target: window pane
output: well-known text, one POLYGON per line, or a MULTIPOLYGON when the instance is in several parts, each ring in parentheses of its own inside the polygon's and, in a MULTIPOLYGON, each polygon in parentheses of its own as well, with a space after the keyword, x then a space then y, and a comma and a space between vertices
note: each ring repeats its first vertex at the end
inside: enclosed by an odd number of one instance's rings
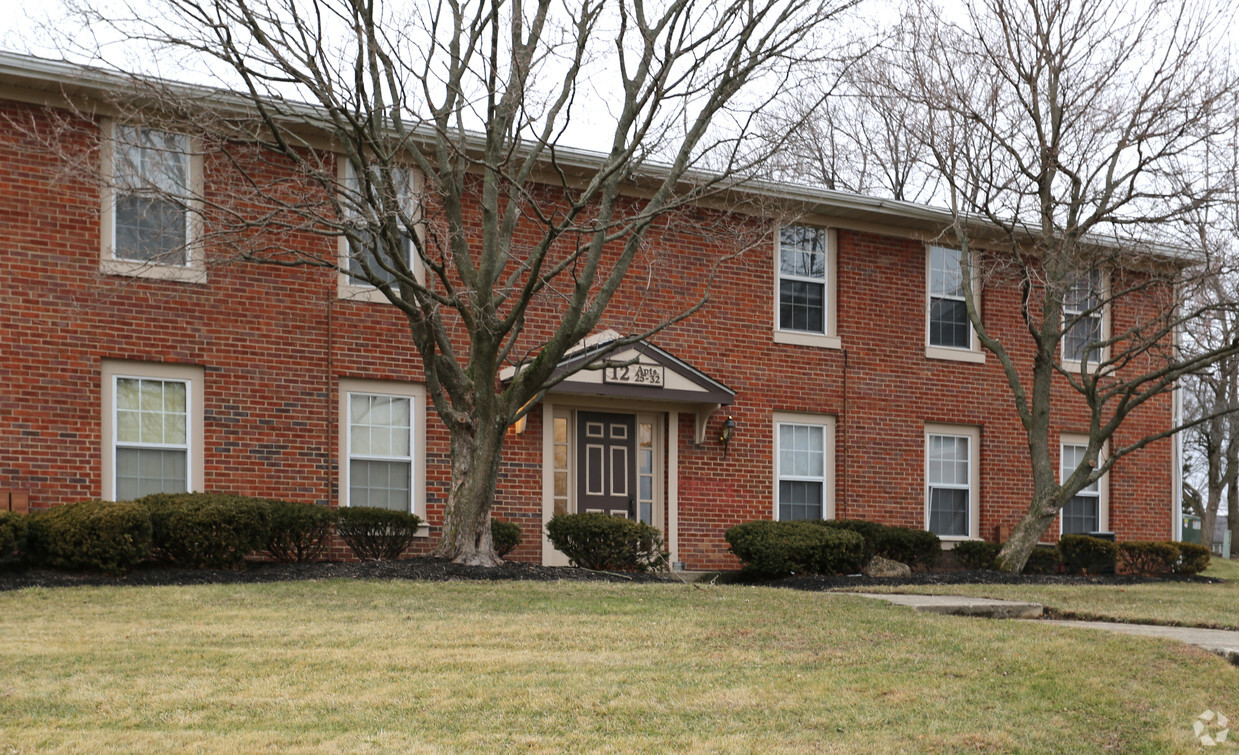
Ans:
POLYGON ((819 333, 824 333, 824 284, 790 280, 780 280, 780 328, 786 330, 794 330, 819 333))
POLYGON ((941 297, 963 297, 961 254, 960 250, 941 247, 931 247, 930 254, 930 295, 941 297))
POLYGON ((1063 346, 1063 359, 1070 361, 1085 361, 1095 364, 1099 359, 1098 349, 1092 346, 1101 340, 1101 316, 1097 315, 1079 319, 1069 326, 1064 333, 1062 342, 1063 346))
POLYGON ((115 493, 116 500, 132 500, 151 493, 166 492, 174 493, 187 491, 187 460, 185 450, 172 450, 117 448, 115 463, 116 468, 115 493))
POLYGON ((355 424, 360 423, 368 423, 371 397, 366 395, 354 395, 350 397, 350 421, 355 424))
POLYGON ((1099 497, 1095 495, 1076 495, 1069 500, 1062 512, 1062 525, 1064 534, 1073 534, 1099 531, 1100 527, 1099 506, 1099 497))
POLYGON ((962 489, 951 489, 931 488, 930 495, 929 530, 940 536, 968 536, 969 491, 962 489))
POLYGON ((411 464, 407 462, 352 460, 350 464, 350 491, 349 506, 369 506, 404 511, 408 511, 410 507, 410 486, 411 464))
POLYGON ((781 521, 818 519, 822 518, 822 498, 823 484, 819 482, 781 480, 779 484, 779 517, 781 521))
POLYGON ((930 316, 929 329, 931 345, 953 348, 971 348, 970 327, 965 302, 953 299, 932 298, 930 305, 930 316))
POLYGON ((555 443, 567 443, 567 418, 557 417, 554 420, 554 425, 553 434, 555 443))
POLYGON ((117 408, 124 410, 132 410, 137 411, 140 407, 139 398, 140 384, 140 380, 129 378, 118 378, 116 390, 117 392, 117 408))

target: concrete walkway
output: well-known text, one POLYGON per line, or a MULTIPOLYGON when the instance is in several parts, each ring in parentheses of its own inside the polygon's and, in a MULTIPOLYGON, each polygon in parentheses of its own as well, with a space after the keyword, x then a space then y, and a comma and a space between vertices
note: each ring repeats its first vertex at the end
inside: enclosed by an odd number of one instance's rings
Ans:
POLYGON ((883 601, 912 608, 917 611, 943 614, 1033 620, 1037 623, 1108 631, 1116 633, 1172 639, 1191 644, 1222 656, 1235 665, 1239 665, 1239 631, 1092 621, 1051 620, 1041 619, 1044 609, 1042 604, 958 596, 860 593, 831 593, 838 595, 850 595, 883 601))

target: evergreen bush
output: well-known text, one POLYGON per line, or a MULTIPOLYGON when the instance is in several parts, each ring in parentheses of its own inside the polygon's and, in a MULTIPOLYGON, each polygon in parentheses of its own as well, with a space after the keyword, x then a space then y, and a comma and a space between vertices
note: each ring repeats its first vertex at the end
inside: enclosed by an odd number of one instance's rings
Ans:
POLYGON ((652 526, 622 517, 615 517, 600 513, 556 514, 546 525, 547 536, 555 548, 567 555, 577 566, 588 569, 607 571, 647 571, 660 564, 663 558, 661 533, 652 526))

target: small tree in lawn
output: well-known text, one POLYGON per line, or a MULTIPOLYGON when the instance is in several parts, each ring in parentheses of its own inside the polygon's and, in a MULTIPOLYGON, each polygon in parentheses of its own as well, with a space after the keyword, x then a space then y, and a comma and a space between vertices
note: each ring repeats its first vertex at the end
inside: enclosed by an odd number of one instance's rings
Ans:
MULTIPOLYGON (((496 565, 489 523, 506 428, 545 393, 564 354, 602 323, 635 261, 655 266, 658 254, 642 246, 703 198, 737 185, 762 159, 743 140, 751 118, 831 36, 818 33, 857 0, 619 0, 400 3, 369 0, 162 0, 134 9, 82 2, 74 9, 91 39, 114 38, 147 45, 157 60, 171 51, 182 67, 201 63, 236 90, 235 97, 171 86, 136 72, 128 106, 199 135, 215 162, 231 169, 232 185, 200 204, 211 247, 233 259, 334 268, 373 286, 406 317, 434 407, 451 435, 451 481, 437 555, 472 564, 496 565), (347 239, 348 257, 277 245, 281 231, 347 239), (585 157, 564 146, 571 129, 589 129, 603 152, 585 157), (257 168, 275 156, 289 168, 275 181, 257 168), (531 319, 550 332, 534 341, 525 326, 531 319), (496 378, 508 364, 521 367, 505 385, 496 378)), ((712 271, 705 269, 681 304, 652 318, 634 318, 612 348, 619 349, 693 313, 705 300, 712 271)), ((733 237, 731 254, 745 251, 734 220, 723 219, 714 231, 733 237)))
POLYGON ((1233 129, 1236 77, 1223 56, 1212 56, 1216 32, 1227 21, 1207 3, 1168 4, 1062 0, 966 2, 962 21, 954 22, 930 5, 906 17, 875 71, 867 96, 876 103, 907 97, 919 107, 905 123, 909 133, 924 147, 924 167, 935 174, 954 220, 943 238, 961 250, 961 277, 967 317, 980 342, 1000 363, 1026 436, 1031 463, 1032 499, 998 558, 1003 569, 1020 572, 1037 541, 1072 497, 1096 481, 1124 457, 1182 428, 1137 437, 1119 432, 1125 422, 1173 389, 1180 379, 1237 353, 1239 341, 1218 342, 1186 352, 1176 346, 1176 334, 1199 326, 1235 301, 1195 295, 1217 270, 1201 252, 1151 244, 1175 238, 1164 229, 1217 200, 1217 184, 1208 179, 1206 154, 1233 129), (1051 416, 1083 408, 1088 442, 1077 467, 1060 476, 1051 416), (981 315, 977 295, 984 286, 1019 290, 1023 334, 1000 333, 981 315), (1067 388, 1075 402, 1051 402, 1052 392, 1067 388))

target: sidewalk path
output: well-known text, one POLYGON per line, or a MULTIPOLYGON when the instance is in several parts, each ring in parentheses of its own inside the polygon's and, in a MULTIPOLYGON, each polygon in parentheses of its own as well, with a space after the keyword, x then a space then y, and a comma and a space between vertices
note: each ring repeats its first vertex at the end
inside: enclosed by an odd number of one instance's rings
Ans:
POLYGON ((1093 621, 1049 620, 1041 619, 1044 609, 1042 604, 959 596, 836 592, 835 595, 850 595, 883 601, 912 608, 918 611, 943 614, 1032 620, 1037 623, 1079 628, 1095 629, 1126 634, 1173 639, 1199 647, 1222 656, 1235 665, 1239 665, 1239 631, 1093 621))

